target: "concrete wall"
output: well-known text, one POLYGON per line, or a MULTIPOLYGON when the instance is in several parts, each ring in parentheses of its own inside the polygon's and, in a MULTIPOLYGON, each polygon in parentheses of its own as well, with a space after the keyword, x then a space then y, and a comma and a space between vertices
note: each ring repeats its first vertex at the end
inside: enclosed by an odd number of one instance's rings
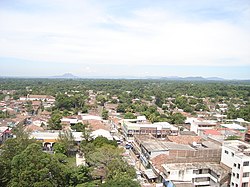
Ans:
POLYGON ((169 150, 169 157, 166 161, 166 163, 184 163, 201 162, 218 162, 219 164, 221 157, 221 149, 205 149, 203 150, 169 150))

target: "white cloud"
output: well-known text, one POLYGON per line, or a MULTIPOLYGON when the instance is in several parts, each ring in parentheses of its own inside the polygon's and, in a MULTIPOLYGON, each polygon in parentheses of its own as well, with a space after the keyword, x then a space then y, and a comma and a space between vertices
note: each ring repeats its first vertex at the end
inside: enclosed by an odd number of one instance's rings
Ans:
MULTIPOLYGON (((8 10, 0 9, 0 56, 43 61, 72 63, 71 62, 82 64, 88 63, 105 64, 148 64, 171 65, 250 65, 250 46, 249 25, 242 26, 225 20, 204 20, 194 21, 186 19, 182 15, 178 15, 171 11, 160 8, 143 8, 131 12, 131 16, 127 17, 121 17, 108 13, 106 9, 99 4, 89 4, 88 1, 80 1, 76 0, 72 1, 36 1, 35 6, 31 0, 25 0, 25 3, 36 8, 42 6, 41 10, 23 12, 18 9, 12 10, 8 10)), ((246 9, 244 15, 249 14, 249 9, 246 9)))

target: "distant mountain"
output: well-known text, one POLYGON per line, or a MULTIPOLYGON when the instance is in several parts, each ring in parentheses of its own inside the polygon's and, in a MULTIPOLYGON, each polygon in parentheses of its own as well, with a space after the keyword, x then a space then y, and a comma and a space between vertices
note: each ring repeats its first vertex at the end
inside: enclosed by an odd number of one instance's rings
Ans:
POLYGON ((202 77, 198 76, 199 77, 186 77, 182 79, 184 80, 197 81, 204 81, 208 79, 202 77))
POLYGON ((205 79, 209 80, 220 81, 224 81, 225 79, 218 77, 208 77, 205 79))
POLYGON ((166 77, 161 77, 161 79, 170 80, 183 80, 183 78, 182 77, 174 76, 170 76, 166 77))
POLYGON ((69 79, 74 79, 78 78, 78 77, 70 73, 65 73, 65 74, 57 76, 52 76, 52 78, 56 78, 69 79))
POLYGON ((171 80, 176 80, 191 81, 221 81, 225 80, 225 79, 217 77, 211 77, 205 78, 200 76, 194 77, 182 77, 174 76, 171 76, 167 77, 163 77, 160 79, 171 80))
POLYGON ((123 76, 125 75, 117 76, 83 76, 79 77, 74 75, 70 73, 64 73, 66 74, 55 76, 30 76, 32 77, 24 76, 1 76, 0 74, 0 78, 37 78, 56 79, 54 78, 63 79, 148 79, 155 80, 159 79, 164 80, 170 80, 175 81, 173 80, 180 81, 240 81, 249 82, 250 80, 248 79, 225 79, 218 77, 207 77, 205 78, 201 76, 191 76, 187 77, 171 76, 162 77, 160 76, 123 76))

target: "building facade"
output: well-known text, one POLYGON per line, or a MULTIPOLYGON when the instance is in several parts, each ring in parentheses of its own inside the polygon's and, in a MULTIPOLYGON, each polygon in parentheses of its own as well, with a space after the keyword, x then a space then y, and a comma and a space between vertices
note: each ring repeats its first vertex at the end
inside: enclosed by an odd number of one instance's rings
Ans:
POLYGON ((151 134, 153 136, 157 138, 165 138, 169 135, 178 135, 178 128, 172 125, 167 122, 160 122, 151 124, 137 123, 138 122, 133 123, 129 121, 124 121, 126 120, 122 121, 122 131, 125 139, 128 140, 132 140, 134 139, 134 135, 147 135, 151 134))
POLYGON ((230 187, 250 187, 250 144, 237 140, 233 140, 231 141, 226 141, 223 143, 222 150, 221 163, 230 168, 231 170, 230 187))

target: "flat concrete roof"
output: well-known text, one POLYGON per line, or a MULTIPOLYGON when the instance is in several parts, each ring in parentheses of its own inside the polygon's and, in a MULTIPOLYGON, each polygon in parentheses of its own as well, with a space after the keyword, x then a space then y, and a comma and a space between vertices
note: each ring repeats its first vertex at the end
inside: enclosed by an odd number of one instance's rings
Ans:
POLYGON ((162 167, 163 167, 165 171, 174 170, 185 170, 194 169, 192 170, 201 169, 210 169, 214 171, 215 172, 220 175, 220 178, 228 174, 229 171, 222 167, 219 163, 209 162, 197 163, 197 162, 195 163, 181 163, 167 164, 163 164, 162 167))
POLYGON ((207 148, 218 149, 222 148, 221 147, 221 146, 211 141, 203 141, 201 144, 207 148))
POLYGON ((157 177, 153 171, 152 169, 148 169, 142 172, 149 178, 147 179, 152 179, 157 178, 157 177))
POLYGON ((143 141, 142 145, 150 152, 166 151, 169 150, 193 150, 195 149, 188 145, 178 144, 173 142, 169 142, 159 141, 152 140, 150 141, 143 141))
POLYGON ((227 147, 232 150, 235 151, 235 152, 237 156, 241 157, 245 156, 250 157, 249 155, 250 153, 250 144, 242 141, 236 140, 228 140, 223 142, 223 146, 227 147))
MULTIPOLYGON (((54 140, 58 139, 59 133, 59 131, 54 131, 56 132, 34 132, 30 134, 30 138, 34 138, 38 140, 54 140)), ((72 132, 73 136, 76 142, 77 141, 81 141, 83 140, 82 136, 82 132, 72 132)), ((63 134, 63 130, 61 133, 63 134)))
POLYGON ((222 127, 225 127, 231 129, 240 130, 244 130, 248 129, 238 124, 233 123, 231 124, 221 124, 222 127))
POLYGON ((178 128, 172 125, 167 122, 159 122, 151 124, 147 123, 149 124, 133 123, 130 122, 132 121, 126 121, 124 120, 125 125, 131 129, 138 130, 142 127, 147 128, 156 128, 157 130, 168 129, 177 131, 178 129, 178 128))

